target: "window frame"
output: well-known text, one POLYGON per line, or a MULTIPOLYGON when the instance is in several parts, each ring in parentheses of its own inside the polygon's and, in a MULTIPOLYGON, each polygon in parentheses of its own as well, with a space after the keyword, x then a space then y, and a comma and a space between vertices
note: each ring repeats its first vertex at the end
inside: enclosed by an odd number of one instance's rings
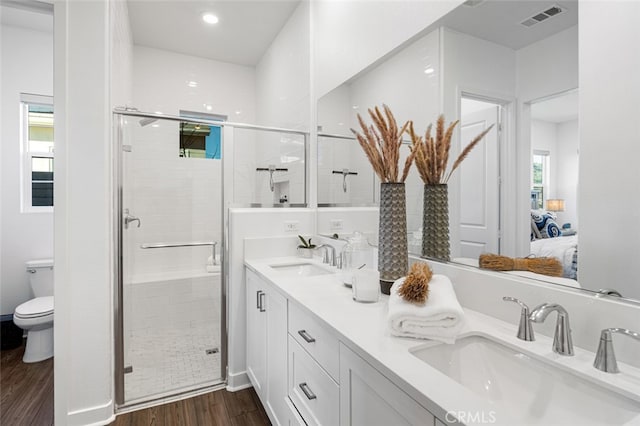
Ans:
POLYGON ((551 155, 550 151, 546 150, 534 150, 533 152, 531 164, 531 190, 535 192, 539 188, 541 189, 540 193, 542 194, 542 200, 540 200, 542 205, 539 209, 544 209, 546 205, 546 199, 548 198, 549 188, 550 173, 551 155), (543 183, 539 184, 534 181, 534 163, 533 159, 536 155, 543 158, 542 164, 541 177, 542 182, 543 183))
MULTIPOLYGON (((34 158, 49 158, 53 160, 55 165, 55 140, 53 151, 39 151, 30 149, 29 130, 29 106, 34 105, 45 106, 54 108, 53 96, 29 94, 20 93, 20 144, 21 166, 21 209, 22 213, 52 213, 54 210, 55 200, 53 206, 34 206, 32 197, 33 173, 32 167, 34 158)), ((46 183, 47 181, 35 181, 46 183)))

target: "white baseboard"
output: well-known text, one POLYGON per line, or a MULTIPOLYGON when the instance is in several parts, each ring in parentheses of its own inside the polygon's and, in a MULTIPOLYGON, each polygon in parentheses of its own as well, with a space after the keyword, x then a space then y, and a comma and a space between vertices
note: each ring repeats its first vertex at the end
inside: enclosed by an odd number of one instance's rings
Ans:
POLYGON ((97 426, 109 424, 115 420, 114 406, 112 399, 105 404, 84 409, 69 412, 67 415, 65 424, 69 426, 97 426))
POLYGON ((229 373, 227 383, 227 391, 234 392, 251 387, 253 387, 246 372, 244 371, 237 373, 229 373))

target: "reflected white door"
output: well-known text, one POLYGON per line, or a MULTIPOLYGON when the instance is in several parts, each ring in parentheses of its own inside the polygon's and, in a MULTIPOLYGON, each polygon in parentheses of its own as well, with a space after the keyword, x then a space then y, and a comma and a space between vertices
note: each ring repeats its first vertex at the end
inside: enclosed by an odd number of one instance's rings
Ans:
POLYGON ((499 105, 486 103, 481 109, 471 112, 466 111, 463 103, 461 126, 461 140, 463 149, 472 139, 491 125, 496 124, 492 130, 478 144, 464 161, 461 166, 460 239, 461 257, 477 259, 480 254, 487 252, 499 253, 499 133, 497 124, 499 119, 500 109, 499 105))

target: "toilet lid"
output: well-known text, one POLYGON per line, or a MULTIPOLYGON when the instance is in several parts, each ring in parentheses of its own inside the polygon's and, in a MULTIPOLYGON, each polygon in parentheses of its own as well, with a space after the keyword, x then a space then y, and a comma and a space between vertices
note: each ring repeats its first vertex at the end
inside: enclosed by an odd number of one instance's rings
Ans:
POLYGON ((18 306, 15 310, 15 315, 24 318, 29 318, 45 316, 53 313, 54 303, 54 296, 47 296, 45 297, 41 297, 35 298, 24 303, 18 306))

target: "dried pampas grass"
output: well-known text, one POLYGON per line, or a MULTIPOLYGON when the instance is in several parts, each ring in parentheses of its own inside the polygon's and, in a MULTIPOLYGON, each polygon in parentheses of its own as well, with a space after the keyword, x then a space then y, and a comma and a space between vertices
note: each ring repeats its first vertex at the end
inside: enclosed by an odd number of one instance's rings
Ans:
POLYGON ((403 283, 398 290, 399 295, 409 302, 419 304, 425 303, 428 297, 429 287, 429 282, 432 278, 433 274, 429 266, 425 263, 418 262, 413 264, 409 273, 406 277, 403 283))
POLYGON ((446 184, 450 178, 452 173, 456 170, 472 150, 493 127, 492 125, 486 129, 472 140, 463 150, 454 162, 447 174, 447 168, 452 137, 459 120, 450 123, 446 129, 444 116, 440 115, 437 120, 435 138, 431 135, 432 125, 428 126, 424 137, 417 135, 414 130, 412 121, 409 123, 408 132, 412 140, 412 144, 411 151, 415 158, 415 164, 421 178, 425 184, 446 184))
POLYGON ((374 125, 367 125, 359 113, 357 117, 361 128, 361 132, 351 129, 364 151, 376 174, 383 183, 405 182, 415 155, 411 151, 405 162, 402 174, 399 179, 399 171, 400 147, 402 143, 402 136, 410 123, 408 121, 399 129, 396 120, 388 106, 383 105, 384 115, 378 107, 368 110, 370 116, 373 121, 374 125))

